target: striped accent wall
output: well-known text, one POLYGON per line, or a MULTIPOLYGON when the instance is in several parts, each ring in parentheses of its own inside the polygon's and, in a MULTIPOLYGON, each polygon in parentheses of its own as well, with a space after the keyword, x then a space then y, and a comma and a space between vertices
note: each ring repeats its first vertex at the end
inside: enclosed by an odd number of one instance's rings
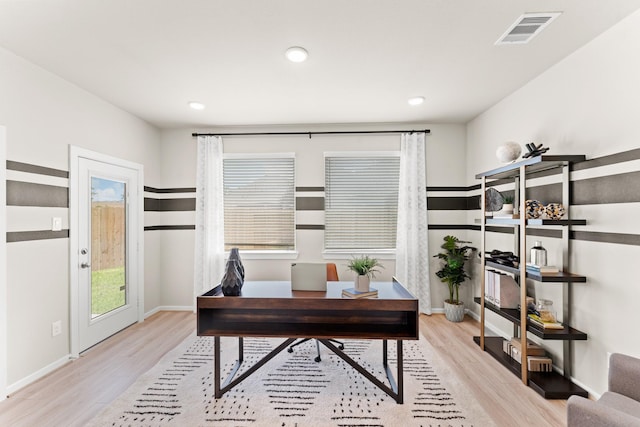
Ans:
POLYGON ((69 191, 68 171, 13 161, 7 160, 6 165, 6 171, 7 179, 6 183, 7 227, 6 241, 9 243, 26 241, 56 239, 69 237, 68 221, 69 191), (62 217, 63 231, 51 231, 51 217, 62 217))
MULTIPOLYGON (((576 163, 571 171, 572 201, 572 218, 587 218, 587 225, 573 228, 570 239, 640 246, 640 229, 635 217, 640 201, 640 148, 576 163), (619 221, 596 221, 597 224, 589 225, 589 218, 604 218, 618 214, 619 221)), ((7 242, 68 238, 69 175, 66 171, 7 160, 7 242), (51 217, 63 217, 63 231, 50 231, 51 217)), ((145 231, 195 230, 195 188, 156 188, 144 186, 145 231)), ((479 225, 469 223, 468 212, 479 212, 480 184, 468 186, 427 186, 427 203, 431 230, 480 230, 479 225)), ((296 187, 296 230, 324 230, 324 187, 296 187)), ((533 176, 526 196, 546 203, 558 201, 562 198, 558 172, 551 171, 533 176)), ((560 230, 530 229, 531 235, 546 237, 560 237, 560 230)), ((513 193, 511 180, 493 182, 489 184, 508 193, 513 193)), ((513 229, 508 227, 487 227, 490 232, 513 233, 513 229)))

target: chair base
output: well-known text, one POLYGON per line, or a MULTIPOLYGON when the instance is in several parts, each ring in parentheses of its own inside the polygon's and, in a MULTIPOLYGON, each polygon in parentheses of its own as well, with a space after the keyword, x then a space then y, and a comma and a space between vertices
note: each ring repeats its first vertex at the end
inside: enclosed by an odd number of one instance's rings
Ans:
MULTIPOLYGON (((295 343, 290 346, 289 347, 287 351, 292 354, 294 347, 304 343, 312 339, 313 338, 304 338, 306 339, 302 339, 295 343)), ((320 341, 316 340, 317 355, 314 359, 314 361, 319 362, 321 361, 320 348, 319 342, 320 341)), ((337 344, 339 349, 342 350, 344 349, 344 343, 334 339, 328 339, 328 340, 337 344)))

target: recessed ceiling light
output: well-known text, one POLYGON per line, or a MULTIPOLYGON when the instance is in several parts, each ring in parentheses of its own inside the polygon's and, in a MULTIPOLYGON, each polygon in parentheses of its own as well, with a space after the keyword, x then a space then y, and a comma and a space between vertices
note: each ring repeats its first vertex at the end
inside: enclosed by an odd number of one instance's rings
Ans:
POLYGON ((195 110, 203 110, 207 107, 202 103, 193 101, 188 103, 189 107, 195 110))
POLYGON ((301 47, 295 46, 291 47, 286 50, 285 54, 288 59, 293 62, 302 62, 306 60, 308 56, 308 54, 307 50, 301 47))
POLYGON ((425 100, 425 98, 421 96, 416 96, 418 97, 413 97, 408 99, 408 104, 412 106, 414 106, 421 105, 425 100))

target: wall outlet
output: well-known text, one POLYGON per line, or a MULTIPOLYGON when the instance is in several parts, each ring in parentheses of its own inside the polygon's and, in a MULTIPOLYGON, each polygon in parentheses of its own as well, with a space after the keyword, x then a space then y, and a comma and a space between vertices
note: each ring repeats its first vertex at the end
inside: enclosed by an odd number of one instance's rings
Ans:
POLYGON ((54 337, 61 334, 62 330, 61 323, 61 321, 59 320, 52 323, 52 336, 54 336, 54 337))

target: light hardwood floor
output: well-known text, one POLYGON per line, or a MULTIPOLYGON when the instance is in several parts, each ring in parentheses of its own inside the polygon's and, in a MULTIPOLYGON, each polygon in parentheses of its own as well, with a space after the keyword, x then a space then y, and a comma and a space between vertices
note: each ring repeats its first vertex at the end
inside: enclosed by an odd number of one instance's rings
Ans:
MULTIPOLYGON (((18 391, 0 404, 0 426, 25 427, 82 426, 121 393, 141 375, 157 363, 160 358, 195 330, 195 314, 188 312, 159 312, 142 323, 134 325, 85 352, 80 358, 66 365, 40 380, 18 391)), ((565 426, 566 401, 545 400, 485 353, 472 341, 472 336, 478 334, 479 323, 468 317, 461 323, 449 323, 442 314, 420 317, 420 332, 428 339, 438 353, 459 375, 459 381, 471 389, 479 402, 499 426, 565 426)))

